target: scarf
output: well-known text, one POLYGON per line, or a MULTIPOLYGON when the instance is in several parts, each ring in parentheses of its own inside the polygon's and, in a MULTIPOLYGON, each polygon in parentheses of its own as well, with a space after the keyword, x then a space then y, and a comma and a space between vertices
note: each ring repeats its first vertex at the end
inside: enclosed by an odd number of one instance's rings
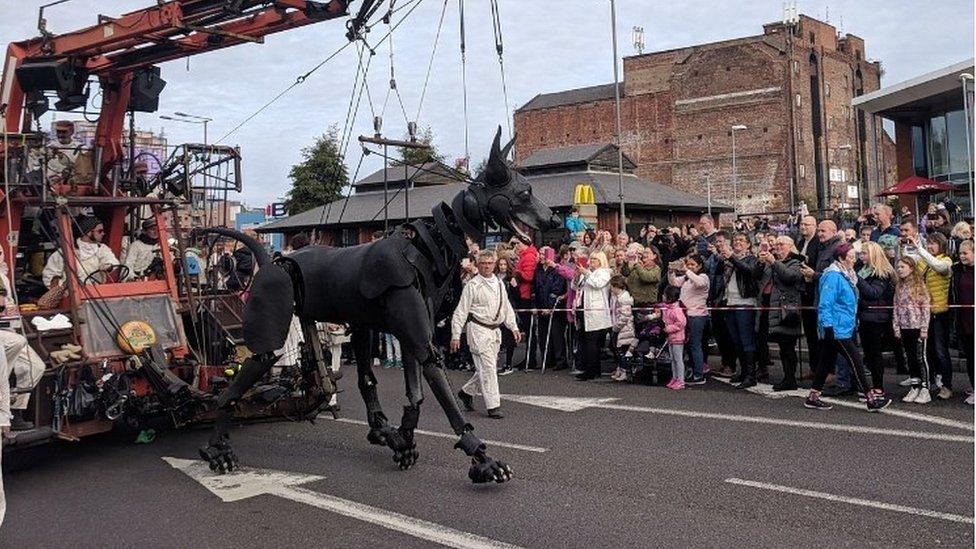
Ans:
POLYGON ((835 260, 824 272, 833 271, 840 272, 854 288, 856 293, 858 277, 857 273, 851 268, 845 268, 840 262, 835 260))
POLYGON ((869 278, 875 275, 875 271, 872 267, 868 266, 864 266, 857 272, 857 276, 863 279, 869 278))

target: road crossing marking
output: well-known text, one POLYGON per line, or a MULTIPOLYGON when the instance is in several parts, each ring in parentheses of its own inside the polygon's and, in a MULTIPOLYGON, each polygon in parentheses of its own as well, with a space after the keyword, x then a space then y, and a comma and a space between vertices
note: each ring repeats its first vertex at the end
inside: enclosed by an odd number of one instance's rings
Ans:
MULTIPOLYGON (((537 453, 544 453, 548 452, 548 448, 537 447, 528 445, 516 444, 484 439, 483 441, 487 444, 500 447, 537 453)), ((454 440, 459 436, 455 434, 444 433, 415 429, 414 433, 418 434, 454 440)), ((317 417, 321 419, 327 419, 343 423, 366 426, 368 426, 367 422, 345 418, 334 419, 329 415, 322 414, 317 417)))
POLYGON ((815 491, 735 478, 727 478, 724 482, 732 484, 814 498, 897 512, 968 524, 974 524, 974 518, 966 516, 947 513, 888 503, 837 495, 815 491))
POLYGON ((851 433, 873 434, 949 442, 974 443, 974 437, 972 436, 883 428, 805 421, 790 420, 768 417, 693 411, 665 408, 656 408, 611 403, 620 399, 613 398, 588 398, 502 394, 503 399, 519 403, 564 411, 577 411, 589 408, 597 408, 654 414, 749 423, 764 424, 851 433))
MULTIPOLYGON (((974 431, 974 423, 954 420, 935 415, 923 414, 889 407, 879 412, 885 415, 894 416, 954 428, 970 431, 974 431)), ((777 392, 773 390, 771 384, 760 383, 745 390, 749 392, 762 395, 768 398, 774 399, 790 397, 807 398, 809 390, 801 389, 777 392)), ((864 410, 866 408, 864 403, 826 397, 822 397, 822 401, 839 406, 864 410)), ((716 380, 731 385, 731 380, 720 378, 712 378, 716 380)))
POLYGON ((462 549, 520 549, 517 546, 459 530, 424 520, 304 488, 298 485, 324 479, 320 476, 278 471, 246 468, 221 475, 210 471, 206 463, 199 460, 189 460, 171 457, 162 457, 166 462, 202 485, 226 503, 233 502, 264 494, 270 494, 409 535, 427 541, 450 547, 462 549))

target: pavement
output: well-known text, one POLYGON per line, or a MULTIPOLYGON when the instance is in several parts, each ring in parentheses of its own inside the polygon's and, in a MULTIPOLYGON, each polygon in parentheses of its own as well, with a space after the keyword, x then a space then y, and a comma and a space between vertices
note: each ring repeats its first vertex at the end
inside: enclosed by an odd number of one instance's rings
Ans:
MULTIPOLYGON (((467 480, 467 463, 433 397, 425 403, 417 437, 420 460, 409 472, 396 470, 389 450, 366 443, 363 407, 350 375, 341 381, 342 421, 255 424, 234 428, 231 439, 247 469, 221 477, 210 474, 195 455, 208 433, 201 429, 161 433, 152 444, 132 444, 132 437, 109 436, 74 444, 51 446, 4 458, 8 511, 0 536, 2 548, 91 547, 427 547, 441 545, 460 547, 784 547, 800 543, 830 545, 973 547, 974 500, 973 408, 957 399, 918 407, 896 401, 885 413, 869 414, 849 398, 829 412, 805 410, 800 396, 767 396, 762 388, 747 394, 718 381, 679 392, 602 380, 578 383, 565 373, 531 371, 501 377, 505 420, 487 419, 480 398, 469 418, 489 446, 489 454, 512 465, 516 476, 507 484, 473 485, 467 480)), ((401 372, 377 369, 381 397, 389 416, 398 419, 403 391, 401 372)), ((449 372, 456 388, 469 374, 449 372)))

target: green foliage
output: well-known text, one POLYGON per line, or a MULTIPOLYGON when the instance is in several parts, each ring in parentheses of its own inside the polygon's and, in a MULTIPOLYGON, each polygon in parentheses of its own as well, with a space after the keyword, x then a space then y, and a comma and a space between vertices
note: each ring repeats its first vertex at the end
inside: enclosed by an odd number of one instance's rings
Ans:
MULTIPOLYGON (((400 162, 415 166, 421 165, 427 162, 435 161, 444 162, 445 158, 436 148, 433 144, 434 138, 433 132, 428 125, 417 137, 417 141, 430 147, 426 149, 400 148, 400 162)), ((405 136, 403 140, 408 140, 410 136, 405 136)))
POLYGON ((302 161, 291 168, 289 177, 292 181, 292 187, 285 197, 285 205, 288 215, 294 215, 336 200, 341 196, 341 191, 349 182, 348 171, 339 152, 339 133, 337 125, 331 125, 325 134, 317 138, 313 145, 302 150, 302 161))

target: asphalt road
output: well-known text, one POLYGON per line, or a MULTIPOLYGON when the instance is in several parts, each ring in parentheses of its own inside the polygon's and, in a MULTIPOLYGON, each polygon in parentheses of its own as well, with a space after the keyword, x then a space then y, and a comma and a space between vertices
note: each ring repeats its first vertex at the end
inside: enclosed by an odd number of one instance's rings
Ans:
MULTIPOLYGON (((973 547, 973 408, 958 400, 913 407, 897 401, 886 414, 869 414, 859 409, 839 406, 830 412, 806 411, 797 397, 774 398, 738 392, 718 382, 680 392, 601 381, 579 383, 563 373, 519 373, 500 378, 504 394, 543 397, 587 397, 600 406, 568 411, 506 400, 506 420, 489 420, 481 410, 470 415, 480 437, 514 446, 489 445, 490 454, 511 463, 517 478, 503 485, 472 485, 467 479, 467 462, 450 439, 419 433, 420 462, 407 473, 395 469, 388 449, 368 445, 362 424, 363 408, 350 375, 343 380, 343 422, 257 424, 233 430, 233 442, 246 466, 322 477, 268 494, 261 486, 281 484, 277 477, 254 475, 213 479, 242 498, 226 502, 163 457, 196 459, 196 448, 207 436, 202 430, 163 433, 149 446, 113 437, 32 452, 17 470, 4 472, 9 512, 0 534, 0 548, 79 547, 430 547, 432 537, 474 547, 503 543, 526 547, 648 547, 652 546, 781 547, 796 544, 973 547)), ((399 417, 402 383, 399 371, 379 370, 380 389, 390 417, 399 417)), ((438 405, 429 397, 419 427, 430 432, 451 433, 438 405)), ((534 402, 569 406, 580 402, 538 399, 534 402)), ((456 387, 466 376, 451 372, 456 387)))

